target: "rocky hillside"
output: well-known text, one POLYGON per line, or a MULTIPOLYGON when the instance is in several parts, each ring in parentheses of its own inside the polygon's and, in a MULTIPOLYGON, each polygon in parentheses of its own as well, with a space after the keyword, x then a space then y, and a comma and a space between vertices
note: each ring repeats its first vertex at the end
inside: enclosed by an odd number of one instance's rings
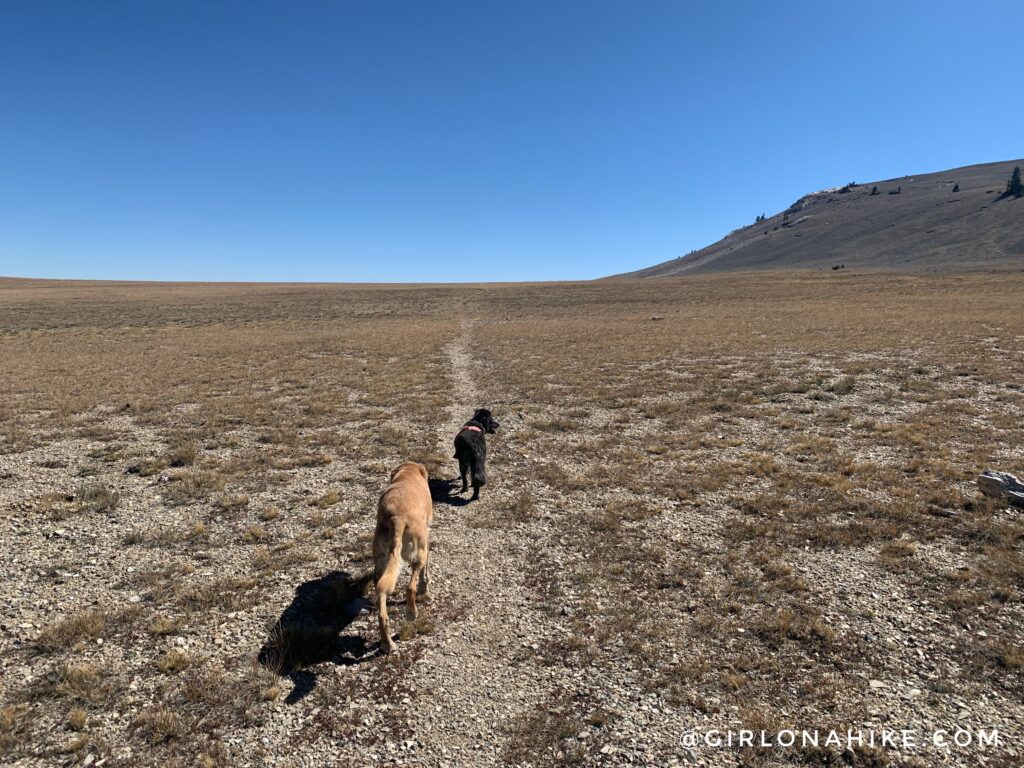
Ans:
POLYGON ((1015 164, 1024 166, 1024 160, 1009 160, 926 174, 832 188, 803 196, 784 211, 732 232, 718 242, 690 254, 624 276, 653 277, 683 274, 769 269, 825 269, 843 265, 847 268, 922 271, 954 271, 993 268, 1024 268, 1024 198, 1001 197, 1015 164))

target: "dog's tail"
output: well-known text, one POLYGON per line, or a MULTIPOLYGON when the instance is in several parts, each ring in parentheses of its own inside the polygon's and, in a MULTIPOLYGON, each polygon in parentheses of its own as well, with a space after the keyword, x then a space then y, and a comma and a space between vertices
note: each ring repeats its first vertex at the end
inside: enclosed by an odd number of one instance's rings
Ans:
POLYGON ((376 578, 376 585, 375 590, 378 596, 390 594, 394 591, 401 565, 401 554, 403 537, 406 524, 402 518, 395 522, 385 566, 376 578))
POLYGON ((475 462, 472 468, 472 486, 477 487, 484 486, 486 483, 486 475, 484 467, 481 462, 475 462))

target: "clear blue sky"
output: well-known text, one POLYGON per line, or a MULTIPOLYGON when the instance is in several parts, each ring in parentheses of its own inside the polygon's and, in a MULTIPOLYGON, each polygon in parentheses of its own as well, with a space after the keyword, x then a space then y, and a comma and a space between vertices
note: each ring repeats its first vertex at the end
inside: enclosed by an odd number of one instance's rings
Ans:
POLYGON ((420 281, 590 278, 646 266, 709 244, 762 212, 772 214, 814 189, 1024 155, 1024 2, 1008 1, 694 2, 573 0, 487 3, 436 0, 333 2, 149 2, 6 0, 0 6, 0 275, 144 279, 243 280, 420 281))

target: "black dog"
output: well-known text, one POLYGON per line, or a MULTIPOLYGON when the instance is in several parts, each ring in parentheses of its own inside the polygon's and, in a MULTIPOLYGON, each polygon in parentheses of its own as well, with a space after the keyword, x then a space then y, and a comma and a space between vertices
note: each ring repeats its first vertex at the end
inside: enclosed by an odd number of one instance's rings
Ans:
POLYGON ((500 425, 493 419, 489 410, 480 408, 457 434, 454 441, 455 449, 454 457, 458 459, 462 484, 461 493, 468 489, 468 477, 472 475, 473 494, 471 500, 479 499, 480 487, 486 483, 486 474, 485 470, 486 450, 485 434, 494 434, 500 425))

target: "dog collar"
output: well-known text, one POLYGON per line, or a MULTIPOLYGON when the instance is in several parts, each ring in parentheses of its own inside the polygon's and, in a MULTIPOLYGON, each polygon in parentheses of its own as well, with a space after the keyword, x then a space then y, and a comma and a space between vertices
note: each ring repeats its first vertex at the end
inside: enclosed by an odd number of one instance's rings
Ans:
POLYGON ((461 428, 459 432, 466 431, 473 431, 482 432, 483 430, 479 427, 471 425, 466 425, 461 428))

